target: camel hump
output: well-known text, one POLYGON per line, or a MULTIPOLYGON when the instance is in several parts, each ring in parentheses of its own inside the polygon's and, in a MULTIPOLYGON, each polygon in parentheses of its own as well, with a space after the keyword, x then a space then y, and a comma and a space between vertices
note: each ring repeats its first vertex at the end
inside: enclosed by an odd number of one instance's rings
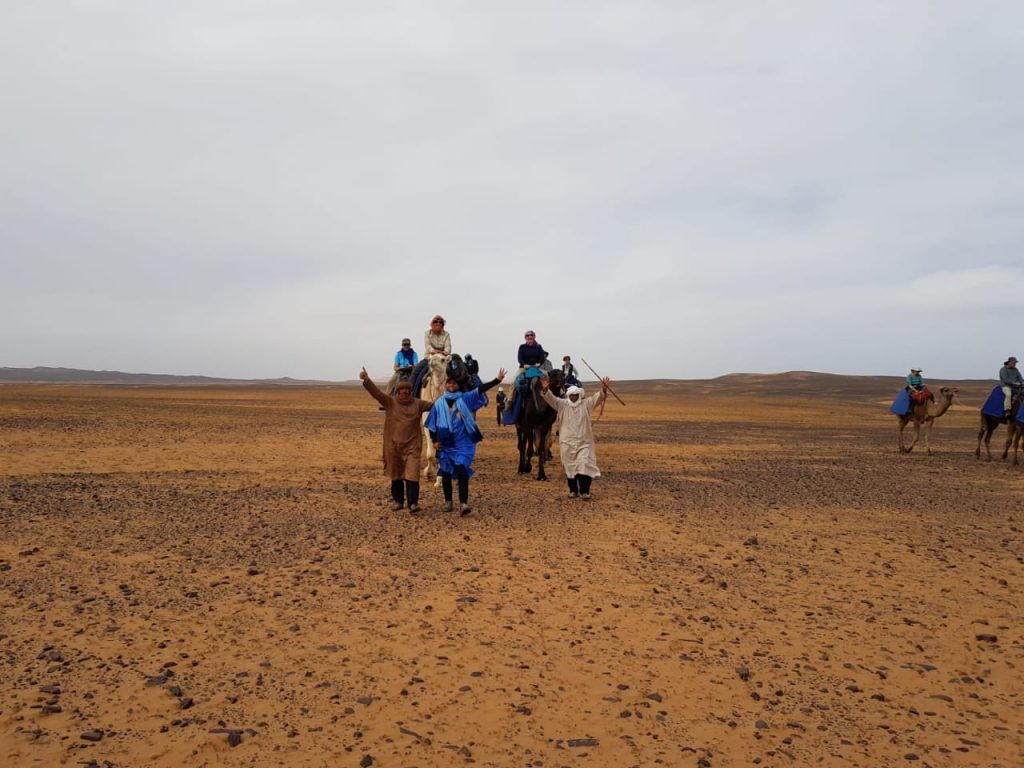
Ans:
POLYGON ((997 385, 992 390, 985 402, 981 408, 981 412, 985 415, 1002 420, 1004 413, 1004 396, 1001 386, 997 385))

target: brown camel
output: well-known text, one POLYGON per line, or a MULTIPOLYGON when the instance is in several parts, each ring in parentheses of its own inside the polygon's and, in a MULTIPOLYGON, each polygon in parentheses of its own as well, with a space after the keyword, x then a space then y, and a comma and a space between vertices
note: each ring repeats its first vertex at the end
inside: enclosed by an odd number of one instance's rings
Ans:
POLYGON ((931 456, 930 441, 930 433, 935 419, 939 418, 947 411, 958 394, 958 388, 942 387, 939 391, 939 398, 935 401, 920 403, 914 402, 911 410, 908 414, 898 417, 898 430, 899 452, 910 454, 920 437, 922 423, 925 427, 925 442, 927 454, 931 456), (905 427, 912 422, 916 431, 913 440, 909 446, 905 446, 903 436, 905 427))
POLYGON ((1011 443, 1014 443, 1014 464, 1017 464, 1017 444, 1020 440, 1020 434, 1024 426, 1016 419, 1021 403, 1021 398, 1018 394, 1011 399, 1011 410, 1009 416, 1005 420, 982 413, 976 452, 976 459, 981 457, 981 446, 984 441, 987 462, 992 460, 989 443, 993 434, 1000 424, 1006 423, 1008 427, 1007 439, 1001 459, 1006 460, 1011 443))

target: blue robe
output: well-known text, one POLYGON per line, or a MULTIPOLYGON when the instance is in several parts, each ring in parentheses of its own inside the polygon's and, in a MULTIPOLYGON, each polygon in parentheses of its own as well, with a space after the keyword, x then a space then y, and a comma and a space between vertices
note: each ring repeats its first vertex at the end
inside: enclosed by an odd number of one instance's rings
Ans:
POLYGON ((445 393, 434 404, 427 419, 426 428, 431 432, 438 435, 441 448, 438 452, 439 473, 454 473, 456 466, 466 466, 468 478, 474 474, 471 465, 475 457, 476 443, 482 437, 474 422, 469 429, 461 412, 476 413, 487 401, 486 395, 480 393, 478 389, 463 393, 456 393, 461 400, 462 409, 457 406, 454 413, 449 414, 450 405, 448 398, 451 393, 445 393))

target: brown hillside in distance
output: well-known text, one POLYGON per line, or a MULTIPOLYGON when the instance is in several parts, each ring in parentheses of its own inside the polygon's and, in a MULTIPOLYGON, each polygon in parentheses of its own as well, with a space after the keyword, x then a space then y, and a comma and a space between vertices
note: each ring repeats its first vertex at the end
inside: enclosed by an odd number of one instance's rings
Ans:
MULTIPOLYGON (((682 380, 660 379, 612 382, 613 389, 624 397, 626 393, 677 396, 710 395, 764 397, 832 398, 873 401, 892 398, 904 385, 904 378, 894 376, 856 376, 803 371, 770 374, 750 373, 737 373, 706 380, 682 380)), ((928 386, 936 391, 942 386, 951 386, 960 388, 960 399, 964 404, 980 402, 997 382, 993 380, 953 380, 927 379, 928 386)), ((591 389, 596 386, 596 382, 584 382, 584 386, 591 389)))

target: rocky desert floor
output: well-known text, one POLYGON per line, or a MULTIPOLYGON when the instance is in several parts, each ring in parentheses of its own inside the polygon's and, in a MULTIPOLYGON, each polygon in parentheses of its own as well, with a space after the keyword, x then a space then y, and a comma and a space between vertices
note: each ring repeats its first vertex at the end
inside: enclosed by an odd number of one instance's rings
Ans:
POLYGON ((595 428, 602 472, 592 501, 568 500, 557 462, 547 483, 517 475, 514 436, 485 411, 469 518, 441 513, 440 491, 425 486, 422 515, 391 511, 379 460, 382 414, 360 388, 150 388, 9 385, 0 387, 0 763, 7 766, 779 766, 976 766, 1018 768, 1024 764, 1024 466, 974 459, 977 402, 967 399, 936 423, 932 454, 897 455, 888 391, 839 398, 695 393, 683 386, 623 387, 626 408, 611 402, 595 428))

